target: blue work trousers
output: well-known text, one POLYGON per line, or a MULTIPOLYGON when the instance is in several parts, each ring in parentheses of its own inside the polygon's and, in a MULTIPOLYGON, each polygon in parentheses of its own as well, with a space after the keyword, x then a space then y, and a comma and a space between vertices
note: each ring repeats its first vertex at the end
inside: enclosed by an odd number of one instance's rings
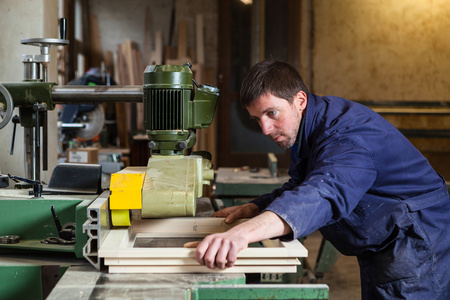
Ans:
POLYGON ((450 200, 447 196, 440 204, 428 207, 416 211, 404 203, 405 216, 398 227, 398 232, 394 232, 396 239, 383 250, 376 252, 367 252, 357 256, 360 267, 361 275, 362 299, 403 299, 446 300, 450 299, 450 231, 447 225, 450 214, 450 200))

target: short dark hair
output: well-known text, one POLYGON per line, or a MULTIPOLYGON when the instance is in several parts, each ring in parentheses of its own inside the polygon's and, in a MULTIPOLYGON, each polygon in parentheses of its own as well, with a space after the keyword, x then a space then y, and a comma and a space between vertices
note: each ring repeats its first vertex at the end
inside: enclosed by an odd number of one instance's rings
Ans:
POLYGON ((253 66, 245 77, 242 84, 240 92, 240 101, 243 106, 246 107, 250 106, 256 99, 268 93, 291 102, 296 94, 300 91, 304 91, 308 95, 308 90, 303 81, 298 71, 292 66, 285 62, 274 60, 264 60, 253 66))

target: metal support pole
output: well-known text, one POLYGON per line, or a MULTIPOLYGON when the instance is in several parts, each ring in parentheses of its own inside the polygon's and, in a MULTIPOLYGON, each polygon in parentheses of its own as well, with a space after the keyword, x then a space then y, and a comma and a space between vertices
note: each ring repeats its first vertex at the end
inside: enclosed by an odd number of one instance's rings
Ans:
POLYGON ((36 139, 35 131, 33 127, 26 127, 24 128, 25 164, 25 169, 26 177, 33 180, 38 181, 40 180, 40 148, 35 147, 35 143, 36 139))
POLYGON ((54 86, 52 90, 52 100, 54 104, 69 104, 73 103, 79 104, 94 103, 109 102, 113 103, 118 102, 143 102, 143 86, 94 86, 96 87, 88 86, 72 86, 68 85, 66 86, 54 86))

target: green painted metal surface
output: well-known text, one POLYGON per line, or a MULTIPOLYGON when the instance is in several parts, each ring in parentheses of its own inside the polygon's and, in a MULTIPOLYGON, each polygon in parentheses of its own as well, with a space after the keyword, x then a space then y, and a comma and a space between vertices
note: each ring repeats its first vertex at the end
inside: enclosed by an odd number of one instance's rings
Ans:
POLYGON ((190 67, 186 65, 153 65, 147 67, 144 73, 143 100, 144 106, 144 126, 150 141, 149 145, 153 153, 158 153, 164 155, 184 155, 186 149, 192 148, 196 141, 194 129, 204 128, 209 126, 212 122, 219 94, 218 88, 206 85, 199 85, 195 90, 193 82, 192 73, 190 67))
POLYGON ((188 66, 180 65, 151 65, 146 68, 144 75, 144 88, 167 89, 193 89, 192 74, 191 70, 188 66))
POLYGON ((44 251, 73 252, 79 258, 83 257, 82 250, 87 240, 87 236, 82 230, 82 225, 87 219, 86 215, 87 207, 91 202, 91 200, 69 200, 25 199, 0 199, 0 210, 2 213, 2 218, 0 218, 0 236, 7 235, 17 235, 21 237, 20 242, 15 244, 0 244, 0 253, 14 253, 26 251, 44 251), (49 237, 57 237, 58 233, 51 212, 51 206, 54 206, 59 219, 62 225, 69 222, 76 222, 76 243, 72 245, 44 244, 40 242, 49 237))
POLYGON ((195 286, 200 285, 198 286, 209 285, 234 285, 245 284, 246 282, 246 278, 244 274, 240 277, 227 278, 225 275, 223 279, 216 279, 220 277, 216 277, 215 275, 213 280, 201 282, 202 281, 197 282, 194 284, 195 286))
MULTIPOLYGON (((34 127, 36 123, 35 114, 32 107, 35 103, 43 103, 47 104, 47 110, 53 110, 55 106, 53 103, 51 95, 52 91, 52 87, 56 84, 49 82, 22 82, 18 83, 1 83, 10 93, 14 103, 14 107, 19 107, 20 121, 20 125, 24 127, 34 127)), ((4 98, 2 94, 0 94, 0 102, 4 102, 4 98)), ((40 120, 43 120, 43 113, 41 112, 40 120)))
POLYGON ((30 265, 28 266, 0 266, 0 300, 10 300, 25 299, 43 299, 41 279, 41 266, 35 265, 30 265))
POLYGON ((13 260, 8 263, 5 263, 6 260, 0 262, 0 300, 36 299, 45 299, 58 281, 64 274, 68 268, 68 266, 56 265, 49 265, 44 261, 37 259, 36 262, 30 263, 20 263, 13 260), (49 267, 54 270, 57 270, 56 273, 50 273, 46 271, 49 267))
POLYGON ((186 299, 197 300, 230 299, 311 299, 328 299, 328 286, 321 284, 311 285, 295 284, 289 285, 239 285, 197 286, 187 291, 187 295, 186 299))
MULTIPOLYGON (((36 102, 42 103, 46 103, 48 105, 48 109, 53 109, 54 107, 51 96, 52 88, 56 83, 48 82, 22 82, 18 83, 1 83, 10 93, 14 103, 14 107, 28 107, 32 106, 36 102)), ((3 95, 0 95, 0 102, 4 102, 3 95)))
POLYGON ((248 197, 256 197, 268 193, 272 192, 273 190, 281 187, 283 183, 266 184, 268 183, 260 184, 256 183, 258 182, 252 183, 234 183, 220 182, 216 182, 216 194, 222 197, 226 196, 243 197, 247 196, 248 197))
POLYGON ((323 277, 323 274, 329 271, 331 268, 336 262, 341 255, 341 253, 328 241, 324 239, 322 239, 321 244, 317 258, 317 259, 314 272, 315 272, 316 276, 321 277, 323 277))

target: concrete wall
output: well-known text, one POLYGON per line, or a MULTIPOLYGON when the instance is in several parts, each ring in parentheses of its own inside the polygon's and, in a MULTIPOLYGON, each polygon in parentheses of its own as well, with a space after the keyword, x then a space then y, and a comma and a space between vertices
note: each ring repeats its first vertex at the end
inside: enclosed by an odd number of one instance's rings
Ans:
MULTIPOLYGON (((0 23, 0 63, 1 67, 0 78, 0 82, 19 82, 23 80, 23 65, 21 61, 22 54, 39 54, 39 47, 21 45, 19 40, 27 38, 58 37, 57 29, 58 19, 58 0, 30 0, 26 1, 0 0, 0 10, 1 14, 0 23)), ((24 155, 24 146, 23 129, 18 125, 16 136, 14 153, 13 157, 9 155, 11 143, 13 127, 11 122, 0 131, 0 171, 4 174, 8 173, 20 176, 25 176, 24 155)), ((56 112, 49 112, 49 171, 57 163, 57 150, 56 112)), ((56 49, 51 49, 51 63, 49 67, 49 81, 56 81, 56 49)), ((41 179, 48 182, 52 171, 41 173, 41 179)), ((18 114, 17 108, 13 113, 18 114)))

